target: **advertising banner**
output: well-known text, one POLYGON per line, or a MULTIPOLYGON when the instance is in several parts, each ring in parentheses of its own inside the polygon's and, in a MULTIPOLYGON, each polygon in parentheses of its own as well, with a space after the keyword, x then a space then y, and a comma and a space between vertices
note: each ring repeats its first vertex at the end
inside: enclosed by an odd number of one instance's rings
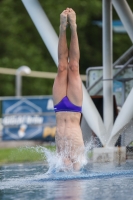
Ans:
POLYGON ((54 141, 55 137, 56 126, 56 122, 55 115, 53 107, 53 102, 52 97, 47 96, 49 97, 22 98, 18 99, 18 98, 9 99, 5 100, 2 101, 2 120, 3 128, 2 139, 5 140, 39 140, 50 141, 54 141))

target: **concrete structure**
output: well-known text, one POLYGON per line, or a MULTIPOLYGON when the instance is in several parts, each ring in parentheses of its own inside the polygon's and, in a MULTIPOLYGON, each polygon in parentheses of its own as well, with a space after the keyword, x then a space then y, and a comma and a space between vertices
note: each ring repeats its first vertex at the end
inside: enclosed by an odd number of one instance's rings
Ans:
POLYGON ((125 162, 126 160, 126 147, 111 147, 107 148, 94 148, 93 151, 93 162, 100 162, 98 163, 107 162, 111 162, 118 163, 125 162))

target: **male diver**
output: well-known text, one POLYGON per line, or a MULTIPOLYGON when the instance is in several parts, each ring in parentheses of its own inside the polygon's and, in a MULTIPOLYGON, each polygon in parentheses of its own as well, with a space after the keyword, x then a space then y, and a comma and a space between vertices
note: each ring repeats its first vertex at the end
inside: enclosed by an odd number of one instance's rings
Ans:
POLYGON ((82 85, 80 76, 79 71, 79 62, 80 56, 78 40, 77 32, 76 15, 73 9, 69 8, 63 11, 60 15, 60 28, 58 48, 58 71, 57 76, 55 79, 53 87, 53 91, 54 109, 56 113, 56 133, 55 137, 57 152, 62 157, 64 165, 66 169, 72 169, 76 171, 80 170, 81 166, 81 163, 83 163, 84 157, 84 145, 81 128, 80 127, 80 121, 82 109, 82 102, 83 98, 82 85), (70 46, 68 51, 66 36, 66 30, 68 24, 70 25, 71 35, 70 46))

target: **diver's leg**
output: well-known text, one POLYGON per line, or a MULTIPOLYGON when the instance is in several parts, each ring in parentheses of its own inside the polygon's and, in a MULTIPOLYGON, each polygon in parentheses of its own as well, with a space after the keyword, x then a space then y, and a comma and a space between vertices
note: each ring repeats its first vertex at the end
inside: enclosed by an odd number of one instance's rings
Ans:
POLYGON ((60 31, 59 35, 58 50, 58 70, 57 75, 54 82, 53 89, 53 94, 54 104, 60 103, 58 102, 65 96, 66 96, 67 85, 67 81, 68 65, 68 51, 66 37, 67 18, 68 9, 67 9, 63 11, 60 16, 60 31))
POLYGON ((79 71, 79 63, 80 55, 78 39, 77 31, 76 16, 75 11, 74 13, 73 9, 69 9, 68 17, 69 25, 70 23, 71 34, 71 38, 69 52, 69 63, 68 78, 68 82, 67 95, 70 100, 72 103, 78 105, 76 106, 81 106, 82 104, 83 95, 82 92, 82 85, 80 76, 79 71))
MULTIPOLYGON (((70 101, 74 104, 78 106, 82 106, 83 95, 82 88, 82 84, 79 72, 79 63, 80 55, 78 39, 77 31, 76 16, 75 12, 71 9, 70 8, 68 15, 68 21, 70 25, 71 33, 71 38, 69 52, 69 56, 68 75, 68 80, 67 95, 70 101)), ((76 171, 80 170, 80 169, 82 165, 82 160, 79 161, 79 154, 80 156, 80 157, 84 157, 84 150, 81 149, 84 149, 84 145, 82 136, 82 132, 78 134, 76 140, 74 137, 73 143, 71 160, 73 164, 73 169, 76 171)))
MULTIPOLYGON (((60 16, 60 30, 58 48, 58 71, 57 76, 55 79, 53 87, 53 94, 54 104, 56 104, 60 102, 63 97, 67 95, 67 88, 68 64, 68 50, 66 36, 67 21, 67 17, 68 9, 67 9, 63 11, 60 16)), ((55 136, 56 148, 58 154, 62 159, 64 166, 64 167, 69 168, 70 165, 72 165, 72 163, 70 159, 67 158, 69 157, 65 155, 66 149, 66 141, 64 141, 64 137, 57 131, 55 136)), ((64 133, 65 131, 65 126, 62 125, 62 131, 60 132, 64 133)))

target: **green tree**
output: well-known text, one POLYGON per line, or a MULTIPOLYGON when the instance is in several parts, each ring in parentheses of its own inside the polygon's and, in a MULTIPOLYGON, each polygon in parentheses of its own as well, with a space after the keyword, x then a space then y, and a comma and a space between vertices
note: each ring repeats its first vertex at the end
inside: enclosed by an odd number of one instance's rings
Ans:
MULTIPOLYGON (((0 22, 1 26, 0 31, 0 67, 11 68, 17 68, 22 65, 30 66, 31 70, 42 71, 56 72, 57 70, 55 64, 52 59, 47 49, 39 35, 33 23, 28 14, 21 1, 4 0, 0 0, 0 22)), ((102 65, 102 29, 93 24, 93 20, 102 20, 102 0, 85 0, 81 1, 77 0, 69 0, 65 1, 61 0, 56 0, 56 5, 54 0, 45 0, 47 1, 39 0, 58 35, 59 25, 59 16, 63 9, 67 7, 72 7, 76 11, 77 15, 78 32, 80 49, 81 54, 80 65, 80 71, 85 74, 86 68, 93 66, 102 65)), ((51 94, 52 90, 53 80, 34 78, 23 77, 23 89, 22 91, 23 95, 42 95, 51 94)), ((127 34, 118 34, 114 33, 113 45, 114 47, 114 61, 127 49, 131 46, 131 42, 127 34)), ((11 96, 15 95, 15 77, 13 76, 0 74, 0 96, 11 96)), ((130 0, 128 2, 133 9, 133 2, 130 0)), ((118 19, 117 15, 114 11, 114 19, 118 19)), ((70 31, 68 31, 68 42, 70 39, 70 31)))

